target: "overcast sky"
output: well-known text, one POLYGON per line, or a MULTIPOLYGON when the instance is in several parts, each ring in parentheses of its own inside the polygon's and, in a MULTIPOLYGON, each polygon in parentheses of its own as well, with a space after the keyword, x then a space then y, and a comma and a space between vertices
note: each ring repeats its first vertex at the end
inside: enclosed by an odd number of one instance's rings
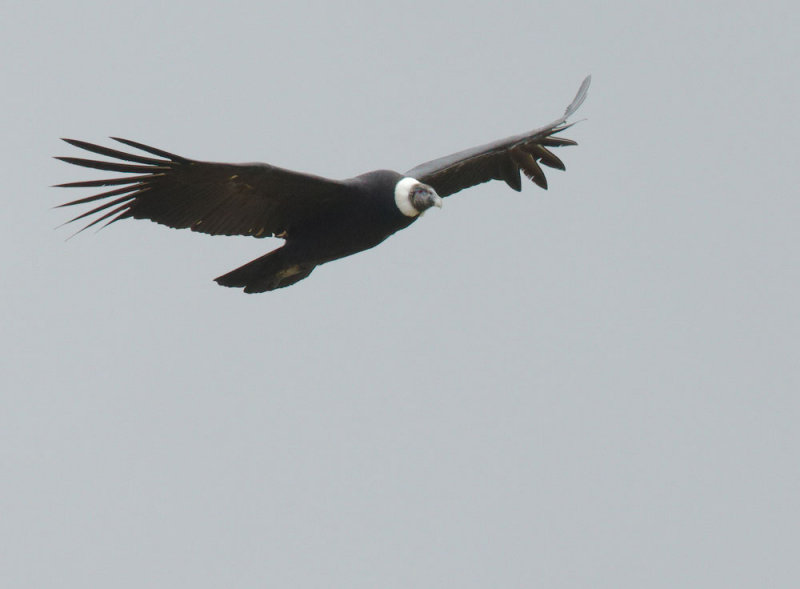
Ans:
POLYGON ((0 585, 13 588, 162 587, 522 588, 797 587, 800 582, 800 378, 798 128, 798 9, 792 2, 402 2, 387 4, 304 2, 76 2, 5 2, 0 31, 3 203, 0 357, 0 585), (110 144, 109 135, 126 137, 195 159, 261 162, 342 179, 375 168, 408 169, 420 162, 541 125, 559 116, 589 72, 594 84, 569 136, 581 145, 560 150, 568 171, 550 173, 547 193, 528 182, 520 194, 497 182, 465 191, 375 249, 319 268, 295 287, 250 297, 211 280, 280 244, 280 240, 212 237, 131 220, 65 241, 75 229, 59 226, 73 212, 51 207, 89 193, 49 185, 98 177, 50 158, 81 153, 58 140, 60 136, 110 144))

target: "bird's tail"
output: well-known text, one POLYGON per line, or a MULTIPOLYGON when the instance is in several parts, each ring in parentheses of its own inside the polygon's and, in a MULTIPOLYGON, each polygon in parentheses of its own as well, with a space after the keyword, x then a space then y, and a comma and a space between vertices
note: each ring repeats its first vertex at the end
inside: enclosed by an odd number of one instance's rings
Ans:
POLYGON ((244 288, 245 293, 259 293, 289 286, 309 276, 317 265, 313 263, 299 263, 295 261, 288 260, 283 248, 279 248, 232 271, 215 279, 218 284, 223 286, 244 288))

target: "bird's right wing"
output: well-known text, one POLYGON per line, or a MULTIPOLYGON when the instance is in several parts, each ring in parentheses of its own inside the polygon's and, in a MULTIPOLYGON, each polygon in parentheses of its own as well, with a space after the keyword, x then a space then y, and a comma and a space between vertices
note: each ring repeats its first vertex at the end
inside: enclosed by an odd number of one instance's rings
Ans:
POLYGON ((151 220, 175 228, 185 228, 214 235, 285 236, 311 219, 348 202, 350 192, 342 182, 282 169, 268 164, 230 164, 195 161, 129 140, 113 138, 118 141, 157 157, 128 153, 78 140, 64 139, 73 146, 120 161, 106 161, 69 157, 58 157, 63 161, 88 168, 132 174, 121 178, 66 183, 57 186, 86 188, 106 186, 117 188, 66 203, 60 206, 100 203, 96 207, 74 218, 69 222, 97 215, 84 229, 106 220, 108 224, 128 217, 151 220))
POLYGON ((539 164, 558 169, 565 169, 564 163, 547 148, 576 145, 575 141, 555 136, 572 125, 566 122, 577 110, 585 100, 591 80, 589 75, 581 85, 575 97, 565 111, 564 115, 547 125, 529 132, 465 150, 421 164, 408 171, 406 175, 417 179, 433 187, 441 197, 447 196, 466 188, 495 179, 504 181, 514 190, 521 191, 520 171, 542 188, 547 188, 547 180, 539 164))

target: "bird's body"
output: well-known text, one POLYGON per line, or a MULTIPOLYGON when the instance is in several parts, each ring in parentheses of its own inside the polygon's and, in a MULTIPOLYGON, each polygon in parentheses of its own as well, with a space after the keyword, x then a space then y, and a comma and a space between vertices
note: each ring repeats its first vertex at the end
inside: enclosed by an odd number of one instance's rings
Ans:
POLYGON ((185 228, 214 235, 274 236, 285 239, 285 245, 215 280, 221 285, 244 288, 245 292, 262 292, 288 286, 308 276, 316 266, 374 247, 396 232, 412 224, 428 207, 441 205, 441 199, 464 188, 494 179, 504 180, 512 189, 521 190, 520 170, 538 185, 548 187, 539 163, 564 170, 563 163, 547 148, 576 144, 553 135, 567 128, 566 119, 583 103, 590 78, 586 79, 563 117, 538 130, 453 154, 418 166, 404 174, 386 170, 372 171, 348 180, 333 180, 283 169, 267 164, 223 164, 192 160, 128 140, 116 140, 148 153, 146 157, 75 140, 65 140, 75 146, 125 163, 66 157, 58 158, 83 167, 134 174, 128 177, 61 184, 67 187, 115 187, 101 194, 65 203, 62 207, 100 201, 100 205, 72 220, 104 212, 86 227, 105 220, 109 223, 125 218, 145 218, 176 228, 185 228))
POLYGON ((404 215, 390 199, 375 196, 393 193, 402 175, 391 171, 375 171, 341 182, 346 186, 349 197, 337 206, 332 206, 295 228, 287 228, 281 236, 286 240, 285 245, 215 280, 223 286, 242 287, 248 292, 260 292, 290 285, 308 276, 316 266, 374 247, 399 230, 409 226, 418 217, 404 215))

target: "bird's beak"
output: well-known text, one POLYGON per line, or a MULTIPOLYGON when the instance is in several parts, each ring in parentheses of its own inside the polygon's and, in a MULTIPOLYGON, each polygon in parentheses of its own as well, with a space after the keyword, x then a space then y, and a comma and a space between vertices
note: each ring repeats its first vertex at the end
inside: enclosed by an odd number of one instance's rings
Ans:
POLYGON ((443 200, 438 194, 434 192, 433 197, 433 202, 432 206, 435 206, 441 209, 442 207, 443 200))

